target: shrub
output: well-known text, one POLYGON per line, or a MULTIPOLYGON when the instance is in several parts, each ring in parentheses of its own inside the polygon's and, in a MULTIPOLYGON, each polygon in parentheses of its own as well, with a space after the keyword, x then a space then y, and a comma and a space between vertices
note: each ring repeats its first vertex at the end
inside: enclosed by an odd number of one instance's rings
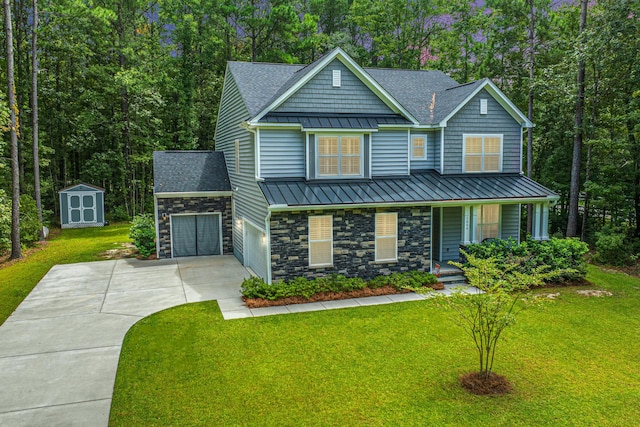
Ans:
POLYGON ((10 249, 11 245, 10 234, 11 236, 11 202, 10 198, 6 196, 6 193, 2 190, 0 190, 0 254, 10 249))
POLYGON ((155 252, 155 225, 154 220, 151 215, 147 214, 136 215, 132 221, 129 236, 133 241, 139 252, 142 257, 148 257, 155 252))
POLYGON ((631 245, 628 241, 625 234, 619 232, 613 229, 607 227, 596 233, 596 241, 595 243, 596 253, 594 258, 596 262, 606 264, 619 266, 631 264, 635 259, 635 255, 629 251, 631 245))
POLYGON ((259 298, 270 300, 275 300, 290 297, 302 297, 309 299, 315 294, 330 292, 338 293, 364 289, 368 287, 373 289, 383 287, 388 285, 398 289, 416 288, 437 283, 437 278, 433 274, 415 271, 406 273, 395 273, 385 276, 378 276, 368 282, 358 277, 349 278, 342 275, 334 275, 312 279, 299 277, 286 281, 278 281, 270 286, 260 278, 254 277, 244 280, 241 286, 241 294, 248 299, 259 298))
POLYGON ((533 271, 541 266, 547 266, 548 271, 556 271, 557 275, 545 279, 549 281, 574 280, 583 279, 586 275, 586 264, 584 257, 588 250, 586 243, 574 238, 561 239, 556 237, 546 241, 538 241, 529 239, 519 244, 514 239, 502 240, 492 240, 481 243, 468 245, 466 249, 467 253, 479 259, 495 258, 498 267, 505 268, 506 264, 518 264, 516 271, 526 274, 532 274, 533 271))
POLYGON ((39 222, 37 208, 35 201, 31 196, 24 194, 20 196, 20 239, 22 244, 32 244, 39 241, 42 224, 39 222))

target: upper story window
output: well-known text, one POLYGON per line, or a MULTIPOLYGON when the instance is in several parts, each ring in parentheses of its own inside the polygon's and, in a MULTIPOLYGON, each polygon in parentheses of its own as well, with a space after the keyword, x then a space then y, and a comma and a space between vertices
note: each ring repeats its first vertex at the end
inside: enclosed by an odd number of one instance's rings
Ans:
POLYGON ((363 139, 362 135, 317 135, 317 177, 363 177, 363 139))
POLYGON ((426 141, 426 136, 412 136, 411 159, 414 160, 422 160, 426 159, 427 154, 426 141))
POLYGON ((502 142, 502 135, 464 135, 463 171, 468 173, 481 172, 501 172, 502 142))

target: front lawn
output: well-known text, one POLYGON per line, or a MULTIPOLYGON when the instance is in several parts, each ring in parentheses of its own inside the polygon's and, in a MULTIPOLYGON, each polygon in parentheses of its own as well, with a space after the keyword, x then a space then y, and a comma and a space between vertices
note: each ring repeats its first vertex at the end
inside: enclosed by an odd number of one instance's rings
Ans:
POLYGON ((585 297, 575 293, 576 288, 552 288, 544 292, 561 293, 552 304, 522 312, 515 326, 505 332, 505 340, 498 346, 495 370, 513 382, 514 393, 500 397, 484 397, 467 394, 456 382, 459 375, 477 368, 476 353, 469 338, 454 324, 456 316, 427 301, 247 319, 224 321, 215 301, 177 307, 145 318, 131 329, 125 340, 117 376, 110 425, 182 425, 403 425, 604 426, 637 425, 640 418, 640 280, 590 267, 588 278, 598 288, 612 291, 613 297, 585 297))
POLYGON ((105 251, 120 247, 122 243, 128 242, 129 223, 109 225, 108 227, 59 230, 46 242, 43 248, 30 251, 29 255, 20 260, 0 265, 0 325, 4 322, 31 291, 47 272, 55 265, 99 260, 104 259, 100 254, 105 251))

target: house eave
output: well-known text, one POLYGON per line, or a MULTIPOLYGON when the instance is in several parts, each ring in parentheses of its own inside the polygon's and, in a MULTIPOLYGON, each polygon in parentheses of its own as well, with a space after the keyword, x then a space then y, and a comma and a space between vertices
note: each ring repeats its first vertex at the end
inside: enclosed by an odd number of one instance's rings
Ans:
POLYGON ((191 197, 231 197, 234 193, 231 191, 202 191, 198 192, 162 192, 154 193, 154 196, 159 199, 173 198, 184 197, 184 198, 191 197))
POLYGON ((522 204, 547 202, 552 203, 558 200, 560 196, 548 196, 542 197, 515 198, 458 200, 431 201, 417 202, 413 201, 409 202, 371 203, 339 204, 317 205, 272 205, 268 207, 268 211, 275 212, 304 211, 322 210, 345 209, 375 208, 406 207, 414 206, 417 207, 431 206, 435 207, 446 206, 459 206, 489 204, 522 204))

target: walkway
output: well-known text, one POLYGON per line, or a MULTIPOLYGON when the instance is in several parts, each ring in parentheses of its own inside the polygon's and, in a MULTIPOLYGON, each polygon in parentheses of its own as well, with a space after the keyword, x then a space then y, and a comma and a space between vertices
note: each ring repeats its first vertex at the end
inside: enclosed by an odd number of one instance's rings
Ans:
MULTIPOLYGON (((424 299, 423 295, 413 293, 253 309, 247 309, 240 296, 240 283, 250 273, 232 256, 181 258, 171 260, 141 261, 129 259, 54 266, 0 328, 0 426, 78 426, 107 427, 119 357, 125 333, 139 320, 153 313, 182 304, 216 299, 225 319, 233 319, 391 303, 424 299)), ((444 293, 452 292, 448 285, 444 293)))

